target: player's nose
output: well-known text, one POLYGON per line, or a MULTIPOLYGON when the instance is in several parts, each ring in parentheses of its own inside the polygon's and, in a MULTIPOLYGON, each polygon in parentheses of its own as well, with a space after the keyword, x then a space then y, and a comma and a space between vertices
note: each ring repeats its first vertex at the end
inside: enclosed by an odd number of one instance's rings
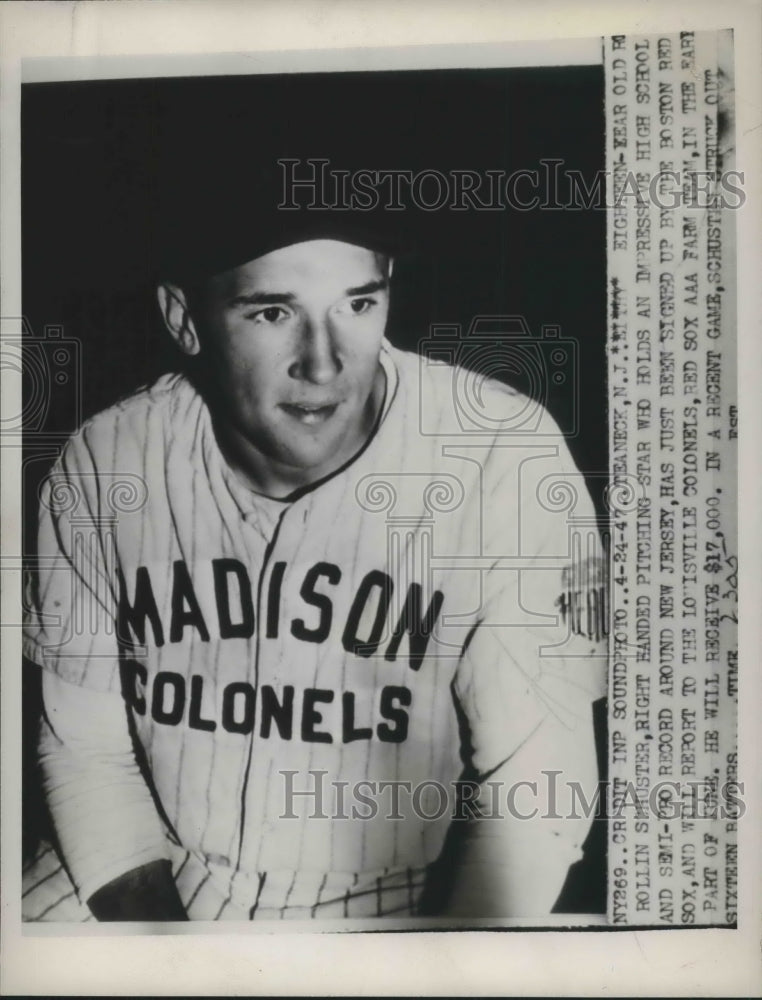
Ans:
POLYGON ((296 356, 289 369, 289 373, 292 377, 320 385, 330 383, 343 369, 334 333, 328 320, 322 316, 307 316, 303 322, 296 356))

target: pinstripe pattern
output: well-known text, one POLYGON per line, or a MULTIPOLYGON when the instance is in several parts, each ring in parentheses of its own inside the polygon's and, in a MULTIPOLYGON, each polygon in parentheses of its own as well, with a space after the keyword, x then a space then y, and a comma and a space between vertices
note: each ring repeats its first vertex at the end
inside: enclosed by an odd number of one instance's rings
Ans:
MULTIPOLYGON (((332 782, 436 781, 448 787, 463 771, 455 699, 468 720, 474 743, 473 767, 484 774, 509 756, 557 701, 580 713, 602 692, 603 663, 581 664, 592 647, 585 637, 570 637, 569 660, 541 666, 538 650, 561 640, 554 602, 568 548, 566 516, 541 511, 526 538, 515 512, 520 462, 532 455, 530 494, 543 474, 575 470, 558 435, 539 439, 539 459, 527 442, 511 438, 508 448, 492 431, 464 442, 452 417, 452 373, 445 365, 419 370, 419 359, 385 346, 382 357, 387 377, 386 411, 375 437, 348 468, 289 503, 260 499, 238 482, 218 451, 207 407, 181 376, 164 376, 158 383, 88 422, 69 444, 56 470, 80 489, 86 513, 94 522, 108 500, 107 481, 126 473, 144 477, 149 499, 141 510, 118 513, 117 556, 130 603, 137 605, 138 568, 144 566, 162 635, 159 643, 151 614, 143 622, 146 643, 120 649, 113 633, 66 635, 73 589, 86 599, 90 571, 102 574, 115 594, 119 585, 101 547, 89 550, 87 572, 74 567, 69 514, 53 507, 41 515, 40 551, 57 557, 64 572, 49 571, 40 582, 40 611, 63 614, 63 629, 29 622, 24 652, 77 684, 119 693, 117 661, 127 654, 146 670, 135 687, 145 706, 131 709, 137 737, 144 748, 156 795, 181 846, 171 848, 178 889, 192 919, 254 919, 414 913, 428 866, 439 856, 450 815, 422 821, 404 801, 405 822, 385 819, 386 799, 372 819, 310 819, 314 800, 303 797, 293 803, 294 819, 284 819, 287 770, 303 791, 313 769, 332 782), (427 596, 421 614, 436 590, 445 596, 421 663, 412 662, 408 634, 391 653, 393 630, 414 584, 427 596), (252 632, 223 638, 214 560, 237 566, 227 615, 244 614, 236 589, 244 571, 250 584, 254 621, 252 632), (263 733, 263 688, 282 705, 292 691, 291 738, 282 737, 275 722, 263 733), (463 491, 458 503, 432 511, 425 489, 445 476, 463 491), (389 601, 375 653, 364 656, 343 643, 344 633, 366 645, 383 600, 389 601), (173 600, 174 566, 183 564, 199 613, 191 612, 187 595, 173 600), (374 508, 364 485, 372 479, 391 485, 391 505, 374 508), (329 636, 321 641, 299 638, 296 626, 315 631, 330 602, 329 636), (529 572, 496 564, 523 552, 543 554, 529 572), (422 401, 434 409, 442 434, 419 434, 422 401), (308 572, 321 564, 335 566, 334 576, 318 576, 310 600, 303 595, 308 572), (379 701, 384 690, 409 692, 409 705, 397 701, 396 717, 379 701), (370 589, 352 620, 354 603, 373 572, 391 583, 370 589), (277 636, 264 635, 268 606, 279 607, 277 636), (315 709, 306 709, 306 691, 322 693, 315 709), (351 693, 354 717, 346 719, 345 694, 351 693), (199 704, 190 707, 191 690, 203 691, 199 704), (516 615, 530 613, 522 628, 515 627, 516 615), (191 709, 204 721, 191 726, 191 709)), ((509 412, 522 409, 523 399, 501 388, 482 387, 509 412)), ((29 920, 56 917, 52 899, 42 900, 29 920)), ((60 878, 40 869, 44 877, 29 899, 60 878)), ((74 899, 68 877, 60 888, 61 906, 74 899)), ((580 497, 576 514, 592 512, 587 495, 580 497)))
MULTIPOLYGON (((418 899, 426 878, 426 869, 410 869, 389 873, 348 873, 344 875, 317 874, 295 892, 296 880, 293 873, 260 873, 253 882, 253 900, 249 905, 242 899, 235 901, 228 894, 223 897, 216 871, 208 869, 198 857, 178 849, 179 864, 173 865, 173 874, 188 915, 194 920, 255 920, 363 918, 392 915, 415 916, 418 899)), ((24 876, 22 913, 24 921, 93 922, 92 914, 77 898, 76 891, 54 850, 46 845, 33 860, 24 876), (33 871, 37 877, 33 883, 28 876, 33 871)))
POLYGON ((52 847, 43 843, 22 873, 22 921, 43 921, 82 922, 94 919, 87 908, 80 903, 73 885, 58 856, 52 847))

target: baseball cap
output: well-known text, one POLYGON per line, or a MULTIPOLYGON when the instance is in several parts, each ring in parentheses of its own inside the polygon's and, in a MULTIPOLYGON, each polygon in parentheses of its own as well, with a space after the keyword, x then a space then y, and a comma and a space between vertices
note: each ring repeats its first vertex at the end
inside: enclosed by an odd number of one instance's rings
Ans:
POLYGON ((263 151, 224 142, 215 146, 215 156, 206 155, 170 175, 162 198, 158 224, 158 278, 179 283, 197 281, 231 269, 279 248, 308 240, 333 239, 354 244, 392 256, 404 249, 411 239, 405 230, 405 213, 384 208, 362 211, 349 207, 309 206, 312 197, 292 198, 290 208, 284 187, 285 173, 275 149, 263 151))

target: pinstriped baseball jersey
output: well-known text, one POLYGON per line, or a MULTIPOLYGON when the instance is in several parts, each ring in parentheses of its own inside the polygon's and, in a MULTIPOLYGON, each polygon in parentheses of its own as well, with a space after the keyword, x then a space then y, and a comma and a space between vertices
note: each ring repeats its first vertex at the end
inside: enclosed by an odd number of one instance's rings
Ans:
POLYGON ((515 432, 530 401, 493 382, 480 386, 486 405, 504 421, 498 428, 465 433, 454 403, 455 369, 401 352, 384 342, 381 358, 386 376, 386 399, 378 427, 363 451, 344 469, 287 501, 264 498, 237 481, 218 449, 207 404, 183 375, 168 376, 88 422, 71 440, 43 491, 39 551, 43 560, 34 601, 39 616, 26 628, 25 654, 73 684, 124 698, 169 837, 178 886, 190 916, 208 919, 280 913, 334 916, 415 911, 425 870, 440 853, 451 817, 448 809, 437 816, 436 786, 450 789, 465 770, 485 776, 509 757, 549 712, 562 715, 570 725, 590 726, 589 703, 603 694, 605 661, 600 655, 602 592, 586 577, 591 560, 572 559, 574 522, 591 538, 595 525, 587 491, 547 413, 528 433, 515 432), (559 505, 552 488, 562 482, 572 491, 576 504, 559 505), (421 792, 414 806, 406 788, 421 792))

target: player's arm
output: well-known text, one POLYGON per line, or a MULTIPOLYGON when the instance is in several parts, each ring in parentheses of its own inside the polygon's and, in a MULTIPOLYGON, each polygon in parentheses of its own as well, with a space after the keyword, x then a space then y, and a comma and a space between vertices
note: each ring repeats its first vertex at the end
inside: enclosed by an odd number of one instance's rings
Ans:
POLYGON ((598 780, 592 712, 588 723, 582 718, 573 728, 553 714, 549 714, 510 758, 485 780, 475 806, 473 819, 466 821, 459 860, 454 877, 447 914, 454 916, 493 917, 535 917, 549 914, 558 899, 571 865, 582 858, 582 846, 590 828, 598 780))
POLYGON ((187 920, 167 859, 165 839, 152 797, 137 763, 128 726, 125 706, 120 694, 98 692, 66 682, 50 672, 43 671, 44 712, 40 740, 40 761, 46 794, 63 857, 79 894, 99 920, 187 920))
POLYGON ((575 468, 562 437, 551 441, 557 453, 547 455, 548 443, 539 441, 537 454, 497 485, 488 509, 500 512, 491 526, 486 550, 499 556, 515 554, 517 534, 524 563, 515 569, 502 567, 498 558, 485 580, 482 618, 463 654, 453 688, 467 723, 470 764, 482 783, 479 813, 483 816, 466 825, 449 911, 457 915, 534 917, 552 912, 571 865, 582 858, 582 846, 593 819, 581 802, 595 802, 598 780, 592 705, 605 694, 606 646, 604 630, 605 569, 592 506, 584 480, 575 468), (558 483, 571 502, 560 510, 545 498, 548 483, 558 483), (506 497, 517 510, 515 524, 504 516, 506 497))
POLYGON ((113 428, 87 426, 69 441, 41 487, 38 542, 39 568, 27 578, 27 608, 24 638, 25 657, 42 667, 43 716, 40 725, 39 758, 45 791, 63 859, 80 899, 88 902, 99 919, 182 919, 182 909, 169 873, 165 835, 150 792, 137 763, 119 682, 119 652, 113 603, 106 596, 116 592, 112 566, 99 531, 103 520, 97 455, 106 456, 105 482, 110 482, 108 459, 114 451, 113 428), (88 627, 82 628, 81 608, 88 613, 88 627))

